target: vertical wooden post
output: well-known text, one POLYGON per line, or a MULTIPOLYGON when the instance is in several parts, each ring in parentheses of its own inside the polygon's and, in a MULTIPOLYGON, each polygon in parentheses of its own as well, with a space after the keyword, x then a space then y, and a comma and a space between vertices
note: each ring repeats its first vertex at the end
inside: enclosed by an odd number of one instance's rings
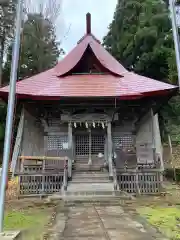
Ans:
POLYGON ((174 166, 173 160, 173 156, 172 143, 170 135, 168 133, 168 141, 170 152, 170 157, 171 165, 173 169, 174 176, 174 180, 177 181, 176 176, 176 166, 174 166))
POLYGON ((112 135, 111 122, 108 122, 107 133, 108 149, 108 157, 109 171, 109 175, 110 179, 113 179, 113 175, 112 160, 112 135))
POLYGON ((136 178, 135 176, 136 182, 136 192, 139 196, 141 193, 139 186, 139 180, 138 171, 138 167, 136 167, 136 178))
POLYGON ((106 165, 108 161, 107 152, 107 136, 105 136, 105 140, 104 149, 104 162, 106 165))
POLYGON ((92 148, 92 136, 91 129, 89 129, 89 156, 88 165, 92 165, 92 152, 91 154, 92 148))
POLYGON ((74 136, 72 136, 72 152, 71 150, 72 154, 72 165, 74 163, 75 159, 75 143, 74 136))
POLYGON ((154 150, 155 148, 155 135, 154 122, 154 116, 152 108, 150 114, 151 112, 151 126, 152 140, 152 144, 154 150))
POLYGON ((68 149, 69 153, 68 160, 68 178, 71 179, 72 177, 72 126, 71 121, 68 125, 68 149))
POLYGON ((21 159, 20 172, 22 173, 24 169, 24 160, 25 162, 24 158, 21 159))
POLYGON ((67 185, 68 171, 67 166, 69 161, 67 160, 65 160, 64 169, 63 183, 63 190, 66 191, 67 189, 67 185))
POLYGON ((46 162, 45 158, 42 162, 42 195, 45 191, 45 174, 44 176, 45 172, 45 160, 46 162))

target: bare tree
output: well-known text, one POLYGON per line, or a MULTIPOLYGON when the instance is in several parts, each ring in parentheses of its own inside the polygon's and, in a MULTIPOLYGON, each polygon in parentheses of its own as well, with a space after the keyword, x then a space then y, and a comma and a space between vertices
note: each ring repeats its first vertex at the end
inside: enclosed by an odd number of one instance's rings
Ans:
POLYGON ((62 0, 37 0, 39 1, 33 0, 25 0, 24 5, 24 7, 26 14, 32 13, 36 13, 41 14, 44 18, 49 20, 50 21, 55 25, 56 23, 56 21, 60 14, 62 6, 62 0))

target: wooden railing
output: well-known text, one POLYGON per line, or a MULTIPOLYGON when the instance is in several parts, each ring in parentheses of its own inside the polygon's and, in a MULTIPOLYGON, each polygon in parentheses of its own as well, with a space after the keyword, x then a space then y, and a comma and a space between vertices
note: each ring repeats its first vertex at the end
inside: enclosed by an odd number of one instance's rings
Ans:
POLYGON ((130 193, 143 194, 153 194, 158 193, 162 191, 162 181, 163 171, 162 173, 160 169, 133 169, 135 170, 130 169, 126 169, 126 172, 122 169, 117 169, 117 179, 119 186, 120 190, 126 191, 130 193))
POLYGON ((35 174, 31 173, 32 174, 20 174, 19 177, 19 194, 24 196, 41 195, 45 195, 54 193, 60 191, 63 184, 63 177, 64 177, 62 173, 39 173, 35 174))
POLYGON ((61 189, 67 189, 68 179, 68 168, 67 170, 68 162, 68 158, 66 157, 57 157, 35 156, 20 156, 19 158, 20 164, 19 171, 15 172, 17 173, 15 174, 19 176, 19 194, 25 196, 42 195, 51 194, 56 192, 60 192, 61 189), (38 164, 36 164, 31 161, 34 161, 38 164))
POLYGON ((126 191, 130 193, 141 194, 149 194, 158 193, 162 191, 163 176, 163 169, 161 165, 161 161, 153 148, 149 146, 145 147, 139 148, 138 152, 130 157, 124 153, 118 155, 118 159, 114 159, 114 163, 116 168, 116 173, 118 185, 120 190, 126 191), (136 156, 137 153, 138 158, 136 156))

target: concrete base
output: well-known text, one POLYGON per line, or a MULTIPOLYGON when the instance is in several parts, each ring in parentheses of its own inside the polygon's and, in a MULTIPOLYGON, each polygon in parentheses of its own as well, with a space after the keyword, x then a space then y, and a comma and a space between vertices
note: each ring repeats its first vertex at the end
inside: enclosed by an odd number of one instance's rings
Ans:
POLYGON ((72 181, 72 177, 68 177, 68 181, 72 181))
POLYGON ((89 159, 88 164, 89 165, 91 166, 92 164, 92 159, 89 159))
POLYGON ((8 231, 0 233, 0 240, 18 240, 18 237, 20 237, 20 231, 8 231))

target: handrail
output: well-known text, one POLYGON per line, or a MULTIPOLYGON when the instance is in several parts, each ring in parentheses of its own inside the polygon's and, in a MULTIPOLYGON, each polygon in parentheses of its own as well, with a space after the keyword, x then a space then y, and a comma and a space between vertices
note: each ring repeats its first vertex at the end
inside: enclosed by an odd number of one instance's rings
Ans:
POLYGON ((41 160, 39 161, 48 160, 57 160, 64 161, 68 160, 68 157, 56 157, 42 156, 19 156, 19 159, 22 160, 41 160))
POLYGON ((119 190, 119 185, 117 179, 117 175, 115 166, 113 166, 113 178, 114 190, 118 190, 117 191, 119 190))
POLYGON ((23 172, 24 170, 24 166, 26 165, 24 165, 26 160, 31 161, 41 161, 41 162, 42 171, 44 167, 45 169, 45 161, 51 161, 49 160, 55 161, 53 160, 58 161, 64 161, 64 162, 68 161, 68 157, 58 157, 42 156, 19 156, 20 164, 19 168, 20 167, 19 171, 20 169, 20 172, 23 172))
POLYGON ((67 190, 68 176, 68 160, 66 160, 64 168, 63 184, 63 190, 67 190))
POLYGON ((24 126, 24 109, 23 107, 21 114, 20 120, 19 122, 18 129, 17 133, 14 147, 13 152, 11 164, 11 167, 10 168, 12 172, 12 176, 14 176, 15 171, 17 163, 19 152, 20 154, 20 148, 22 143, 22 139, 24 126))

